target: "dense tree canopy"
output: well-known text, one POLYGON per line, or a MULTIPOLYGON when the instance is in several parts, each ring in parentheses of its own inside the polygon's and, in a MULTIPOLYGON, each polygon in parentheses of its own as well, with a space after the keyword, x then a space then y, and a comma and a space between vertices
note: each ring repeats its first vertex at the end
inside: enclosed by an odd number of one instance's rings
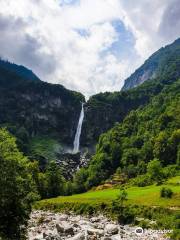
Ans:
POLYGON ((0 236, 2 237, 6 236, 9 239, 16 239, 16 240, 20 238, 20 229, 23 224, 26 224, 29 214, 31 210, 31 205, 34 200, 37 199, 37 195, 34 181, 33 181, 28 160, 17 148, 15 141, 15 138, 10 135, 5 129, 0 129, 0 236))
POLYGON ((119 166, 121 170, 121 173, 125 174, 128 178, 136 177, 137 175, 147 173, 147 162, 153 161, 148 166, 148 170, 154 180, 158 180, 161 176, 160 170, 160 166, 165 167, 174 164, 179 165, 180 139, 180 80, 176 80, 171 86, 166 86, 160 94, 154 97, 150 103, 146 106, 130 112, 123 122, 124 123, 117 124, 111 130, 104 134, 102 134, 96 148, 96 153, 92 159, 88 168, 80 171, 75 178, 84 179, 84 184, 81 180, 81 184, 87 189, 99 184, 115 172, 119 166), (157 174, 160 176, 153 177, 157 174), (84 177, 80 176, 82 173, 84 177))

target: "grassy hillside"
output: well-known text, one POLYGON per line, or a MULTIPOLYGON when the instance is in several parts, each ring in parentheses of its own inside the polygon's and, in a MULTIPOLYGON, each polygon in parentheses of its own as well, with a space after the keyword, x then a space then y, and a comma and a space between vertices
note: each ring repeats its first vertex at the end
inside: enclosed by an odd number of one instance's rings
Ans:
POLYGON ((102 213, 123 223, 130 223, 138 225, 144 228, 165 229, 173 229, 173 233, 171 235, 171 239, 175 239, 179 240, 180 233, 179 228, 180 200, 180 175, 170 179, 164 184, 160 186, 154 185, 143 187, 136 187, 130 186, 126 188, 127 195, 127 199, 124 204, 118 197, 120 196, 120 190, 111 188, 112 189, 90 191, 82 194, 78 194, 70 196, 65 196, 49 199, 43 200, 38 202, 33 206, 37 209, 49 210, 54 211, 63 211, 67 212, 72 211, 77 214, 95 214, 102 213), (162 198, 160 195, 161 189, 164 187, 173 190, 173 194, 172 198, 162 198))
MULTIPOLYGON (((132 186, 126 189, 128 196, 127 204, 133 204, 149 206, 155 206, 172 207, 176 207, 180 209, 180 176, 179 176, 169 179, 167 183, 160 186, 153 185, 144 187, 134 187, 132 186), (171 188, 174 193, 173 197, 169 199, 160 197, 160 190, 162 187, 171 188)), ((70 196, 64 196, 41 201, 36 204, 36 207, 41 208, 47 207, 58 209, 62 205, 68 203, 88 203, 94 205, 105 203, 110 203, 118 197, 120 190, 111 188, 104 190, 90 191, 82 194, 78 194, 70 196)))

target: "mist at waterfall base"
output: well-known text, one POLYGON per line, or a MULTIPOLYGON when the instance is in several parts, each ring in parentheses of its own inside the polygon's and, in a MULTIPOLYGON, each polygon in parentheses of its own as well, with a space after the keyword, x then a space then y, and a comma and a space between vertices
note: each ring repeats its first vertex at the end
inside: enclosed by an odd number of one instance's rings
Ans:
POLYGON ((73 150, 73 154, 75 154, 79 152, 80 139, 82 126, 83 121, 84 117, 84 103, 82 103, 82 106, 79 119, 77 127, 75 136, 73 146, 74 146, 73 150))

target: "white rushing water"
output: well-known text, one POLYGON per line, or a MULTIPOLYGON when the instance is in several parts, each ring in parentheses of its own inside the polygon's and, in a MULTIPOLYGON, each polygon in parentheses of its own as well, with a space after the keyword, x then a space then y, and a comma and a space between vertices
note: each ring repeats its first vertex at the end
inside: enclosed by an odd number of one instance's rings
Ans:
POLYGON ((82 106, 80 115, 77 128, 75 136, 74 143, 73 153, 77 153, 79 150, 80 139, 82 126, 83 121, 84 117, 84 103, 82 103, 82 106))

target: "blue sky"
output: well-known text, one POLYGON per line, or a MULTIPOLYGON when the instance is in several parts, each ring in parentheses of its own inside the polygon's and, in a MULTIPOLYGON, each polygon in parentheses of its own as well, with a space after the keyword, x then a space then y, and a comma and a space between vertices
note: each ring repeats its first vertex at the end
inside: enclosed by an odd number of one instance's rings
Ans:
POLYGON ((76 5, 80 3, 80 0, 59 0, 59 2, 60 6, 71 5, 76 5))
POLYGON ((134 50, 134 48, 135 40, 133 35, 132 32, 127 30, 122 21, 118 20, 116 20, 112 22, 112 24, 115 29, 117 33, 118 37, 117 41, 115 41, 112 45, 109 50, 115 55, 119 58, 126 58, 132 56, 130 55, 134 56, 136 53, 134 50))
POLYGON ((1 7, 0 10, 0 57, 16 63, 24 65, 33 70, 42 80, 53 83, 59 83, 70 89, 80 91, 88 97, 91 95, 99 92, 120 90, 123 85, 125 79, 155 51, 165 45, 170 43, 180 36, 180 7, 179 0, 140 0, 136 1, 128 0, 28 0, 0 0, 1 7))

